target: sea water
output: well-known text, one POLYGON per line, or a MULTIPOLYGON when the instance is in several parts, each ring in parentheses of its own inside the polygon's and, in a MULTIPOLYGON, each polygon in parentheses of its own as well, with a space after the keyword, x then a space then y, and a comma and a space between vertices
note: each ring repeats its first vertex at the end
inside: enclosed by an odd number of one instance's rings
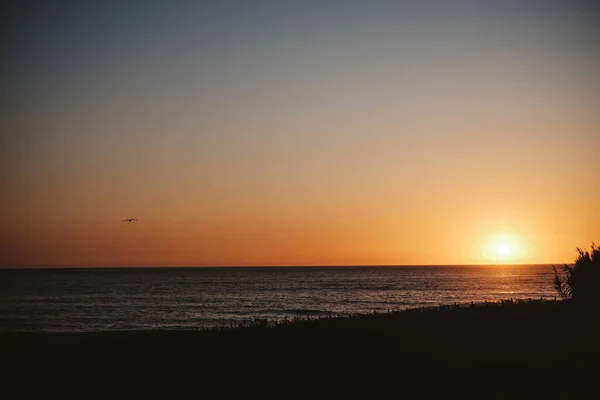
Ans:
POLYGON ((88 331, 111 330, 188 329, 243 323, 257 319, 275 321, 304 317, 395 311, 409 308, 471 302, 494 302, 506 299, 553 299, 556 295, 552 286, 553 273, 551 265, 520 265, 499 266, 311 267, 157 268, 15 269, 0 270, 0 331, 88 331))

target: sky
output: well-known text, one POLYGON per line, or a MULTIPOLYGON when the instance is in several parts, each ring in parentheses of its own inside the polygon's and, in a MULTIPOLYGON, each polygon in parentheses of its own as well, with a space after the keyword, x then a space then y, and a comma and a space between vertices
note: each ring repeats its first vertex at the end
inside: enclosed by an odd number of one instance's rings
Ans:
POLYGON ((393 265, 515 263, 564 263, 574 261, 577 248, 600 242, 600 51, 599 40, 600 5, 592 1, 243 1, 24 1, 3 1, 0 27, 0 266, 259 265, 393 265))

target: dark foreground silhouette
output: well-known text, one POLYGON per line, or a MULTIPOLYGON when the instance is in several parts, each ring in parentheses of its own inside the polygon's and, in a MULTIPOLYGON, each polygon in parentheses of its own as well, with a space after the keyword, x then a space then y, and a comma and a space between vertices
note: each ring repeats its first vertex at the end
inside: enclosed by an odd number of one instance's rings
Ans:
MULTIPOLYGON (((137 389, 148 389, 150 384, 165 383, 172 379, 200 383, 205 387, 216 385, 227 394, 234 390, 267 392, 283 386, 294 392, 314 387, 315 392, 330 390, 339 395, 365 390, 373 396, 376 390, 394 390, 397 395, 413 393, 448 397, 467 394, 483 398, 578 398, 593 388, 594 380, 577 378, 600 369, 600 316, 597 310, 582 307, 569 301, 538 301, 516 302, 508 301, 501 304, 488 304, 440 307, 433 309, 299 321, 274 325, 259 321, 244 327, 194 331, 101 332, 95 333, 13 333, 0 335, 3 377, 14 371, 16 379, 59 373, 70 380, 77 376, 97 377, 108 373, 126 380, 139 374, 150 380, 137 389), (147 377, 159 375, 158 381, 147 377), (196 377, 191 381, 183 378, 196 377)), ((113 382, 111 377, 99 386, 104 387, 113 382)))

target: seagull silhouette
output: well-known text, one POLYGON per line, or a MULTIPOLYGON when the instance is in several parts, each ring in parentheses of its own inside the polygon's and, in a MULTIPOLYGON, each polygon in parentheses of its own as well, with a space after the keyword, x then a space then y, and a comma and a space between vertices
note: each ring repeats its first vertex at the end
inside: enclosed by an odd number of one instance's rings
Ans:
POLYGON ((122 220, 122 222, 129 222, 138 221, 138 219, 136 218, 130 218, 122 220))

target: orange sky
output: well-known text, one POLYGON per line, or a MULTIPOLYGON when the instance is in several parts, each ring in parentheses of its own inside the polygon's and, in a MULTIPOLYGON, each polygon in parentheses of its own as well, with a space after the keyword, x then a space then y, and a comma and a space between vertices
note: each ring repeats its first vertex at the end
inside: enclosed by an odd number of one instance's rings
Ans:
POLYGON ((600 129, 597 31, 586 18, 589 12, 553 6, 543 10, 522 9, 515 3, 506 10, 460 6, 449 13, 442 8, 380 5, 325 9, 307 5, 300 10, 265 5, 249 11, 242 4, 227 11, 214 4, 206 9, 130 9, 116 11, 107 5, 91 12, 82 5, 53 11, 17 9, 7 17, 14 41, 3 46, 2 98, 0 253, 1 266, 126 265, 237 265, 470 264, 495 262, 483 256, 485 246, 496 235, 513 235, 523 251, 518 263, 562 263, 574 260, 576 248, 600 241, 600 129), (139 217, 137 223, 121 223, 127 217, 139 217))

